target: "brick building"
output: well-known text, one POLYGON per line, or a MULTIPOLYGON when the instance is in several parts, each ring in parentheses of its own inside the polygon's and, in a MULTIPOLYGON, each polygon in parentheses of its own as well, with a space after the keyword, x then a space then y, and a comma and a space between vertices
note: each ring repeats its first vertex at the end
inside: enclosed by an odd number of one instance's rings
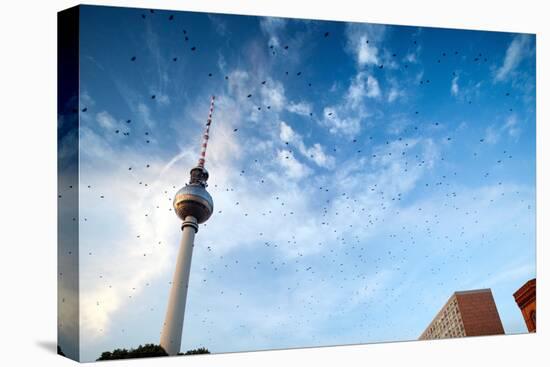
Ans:
POLYGON ((529 332, 536 332, 536 279, 531 279, 515 292, 514 295, 515 300, 521 310, 523 316, 527 327, 529 332))
POLYGON ((504 330, 490 289, 479 289, 481 290, 460 291, 454 293, 428 326, 419 338, 420 340, 449 338, 471 336, 491 335, 504 334, 504 330))

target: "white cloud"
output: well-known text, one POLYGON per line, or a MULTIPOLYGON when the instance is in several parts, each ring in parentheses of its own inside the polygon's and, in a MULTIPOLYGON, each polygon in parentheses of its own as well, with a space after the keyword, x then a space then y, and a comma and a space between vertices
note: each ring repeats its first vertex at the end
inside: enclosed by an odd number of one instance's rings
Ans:
POLYGON ((358 106, 362 101, 366 94, 366 89, 365 82, 368 77, 366 73, 360 71, 356 76, 350 85, 348 89, 346 97, 348 104, 354 107, 358 106))
MULTIPOLYGON (((358 134, 361 126, 360 119, 356 116, 348 115, 350 116, 340 116, 339 111, 342 109, 337 106, 324 107, 322 120, 319 122, 323 126, 328 127, 330 133, 335 134, 342 134, 346 135, 351 136, 358 134)), ((347 111, 343 111, 344 113, 347 111)))
POLYGON ((311 169, 297 160, 292 152, 288 151, 279 150, 277 154, 278 162, 283 169, 283 173, 290 178, 299 180, 311 174, 311 169))
POLYGON ((459 92, 458 80, 459 76, 457 75, 452 79, 451 88, 451 93, 453 96, 457 96, 459 92))
POLYGON ((370 76, 367 79, 367 94, 366 92, 367 97, 376 98, 374 97, 379 97, 381 93, 378 81, 374 78, 374 77, 370 76))
POLYGON ((392 103, 393 102, 398 98, 404 95, 403 91, 395 87, 391 87, 387 98, 388 102, 392 103))
MULTIPOLYGON (((172 186, 168 182, 177 182, 181 174, 176 170, 163 170, 163 164, 155 157, 142 157, 135 153, 112 152, 107 155, 103 152, 99 155, 102 145, 94 148, 100 141, 100 137, 90 141, 90 134, 82 137, 82 151, 86 151, 88 158, 84 160, 81 177, 83 183, 91 184, 92 189, 81 189, 82 210, 80 215, 87 220, 81 224, 81 236, 80 249, 82 256, 80 264, 81 274, 81 300, 80 304, 82 335, 84 342, 92 342, 104 333, 109 332, 114 313, 144 290, 146 283, 164 273, 174 255, 172 246, 166 248, 162 246, 178 240, 170 230, 174 223, 174 215, 162 205, 163 210, 155 209, 155 205, 167 203, 165 190, 172 186), (150 169, 139 173, 146 185, 136 185, 134 176, 124 165, 136 161, 150 161, 150 169), (88 162, 98 159, 101 169, 92 168, 88 162), (101 233, 97 233, 97 227, 86 225, 91 222, 102 227, 101 233), (118 178, 115 186, 109 178, 114 175, 118 178), (100 194, 105 194, 105 200, 99 199, 100 194)), ((190 164, 193 158, 190 153, 181 156, 190 164)))
POLYGON ((96 114, 96 121, 98 122, 101 127, 107 130, 112 130, 116 127, 117 123, 115 119, 107 112, 103 111, 96 114))
POLYGON ((95 105, 96 104, 94 99, 92 99, 87 90, 84 89, 81 93, 80 96, 80 103, 81 107, 86 107, 91 108, 89 107, 94 107, 95 105))
POLYGON ((377 44, 383 40, 385 32, 385 27, 381 25, 359 24, 351 23, 346 26, 347 43, 346 46, 347 50, 355 56, 357 64, 360 68, 371 64, 378 64, 380 61, 379 51, 377 44))
POLYGON ((424 71, 422 70, 421 70, 417 73, 416 74, 414 78, 414 82, 415 84, 419 84, 422 79, 424 75, 424 71))
POLYGON ((268 44, 276 47, 280 47, 280 39, 279 41, 280 34, 286 26, 287 21, 283 18, 267 17, 263 17, 260 21, 260 28, 269 38, 268 44))
POLYGON ((227 62, 224 55, 219 50, 218 54, 218 58, 217 63, 218 68, 221 72, 222 74, 226 74, 227 66, 227 62))
POLYGON ((381 91, 377 79, 370 75, 365 72, 359 72, 351 82, 346 95, 346 102, 351 108, 355 109, 359 107, 362 103, 365 97, 373 98, 377 98, 381 95, 381 91))
POLYGON ((156 125, 156 122, 152 119, 149 107, 143 103, 139 103, 137 106, 137 112, 141 120, 149 129, 153 129, 156 125))
POLYGON ((507 79, 509 75, 513 73, 527 54, 529 52, 530 38, 528 35, 519 35, 514 37, 507 50, 501 67, 496 70, 495 77, 495 81, 503 81, 507 79))
POLYGON ((170 99, 168 95, 160 93, 156 95, 156 100, 159 104, 164 105, 169 105, 170 103, 170 99))
POLYGON ((260 21, 260 26, 262 30, 263 31, 269 34, 272 34, 280 31, 285 28, 287 21, 285 18, 269 17, 263 17, 260 21))
MULTIPOLYGON (((243 148, 237 136, 234 132, 234 128, 242 125, 242 114, 240 111, 239 103, 226 95, 216 96, 216 105, 214 113, 214 121, 212 124, 212 131, 209 142, 206 159, 209 164, 220 169, 220 176, 224 176, 227 172, 221 167, 230 167, 232 161, 240 159, 243 154, 243 148)), ((204 124, 204 116, 199 115, 195 117, 197 123, 200 127, 201 135, 204 124)), ((199 135, 194 141, 201 141, 199 135)), ((222 178, 215 178, 222 181, 222 178)))
POLYGON ((414 64, 416 64, 420 62, 419 57, 422 50, 422 48, 420 44, 418 44, 415 49, 405 54, 405 55, 402 60, 407 63, 414 64))
POLYGON ((300 115, 304 116, 308 116, 312 112, 312 108, 310 104, 302 101, 297 103, 292 102, 287 106, 287 110, 290 112, 300 115))
POLYGON ((273 81, 270 77, 268 80, 267 86, 263 86, 260 91, 262 99, 262 104, 265 106, 270 106, 275 111, 281 111, 286 103, 285 91, 282 83, 278 81, 273 81))
POLYGON ((249 73, 243 70, 237 69, 229 73, 228 78, 228 90, 231 95, 235 97, 239 100, 245 100, 250 93, 254 93, 254 90, 251 90, 248 85, 250 82, 250 78, 249 73))
POLYGON ((496 144, 500 139, 502 134, 508 134, 509 137, 514 138, 518 138, 521 133, 521 129, 518 125, 519 121, 516 114, 511 114, 513 115, 508 116, 504 123, 498 127, 495 123, 486 128, 486 131, 484 139, 487 143, 492 144, 496 144))
POLYGON ((290 142, 294 143, 297 139, 297 135, 292 128, 283 121, 280 124, 280 139, 285 142, 290 142))
POLYGON ((351 81, 346 93, 343 97, 341 104, 328 106, 323 109, 323 114, 322 118, 319 122, 323 127, 328 127, 330 133, 335 134, 341 134, 351 136, 360 133, 362 119, 368 117, 369 113, 365 101, 366 98, 381 98, 382 92, 377 79, 371 75, 364 71, 359 71, 351 81))
POLYGON ((236 69, 228 73, 228 80, 227 87, 228 93, 227 97, 232 99, 239 104, 238 113, 248 120, 256 123, 260 122, 263 113, 269 105, 269 111, 277 113, 283 110, 287 103, 284 86, 281 82, 265 76, 266 84, 262 85, 246 71, 240 69, 236 69), (258 107, 265 109, 258 111, 258 107))
POLYGON ((482 93, 483 81, 469 80, 461 80, 459 75, 455 75, 451 81, 450 90, 449 88, 450 95, 463 102, 464 103, 468 103, 474 100, 478 100, 481 96, 482 93))
POLYGON ((409 53, 405 56, 404 60, 407 62, 411 63, 415 63, 417 62, 417 58, 415 53, 409 53))
POLYGON ((387 95, 387 100, 390 104, 391 103, 395 101, 399 98, 405 97, 407 95, 406 94, 405 90, 401 87, 401 83, 395 78, 388 78, 387 81, 389 88, 387 95))
POLYGON ((394 135, 398 135, 402 133, 411 123, 411 122, 407 117, 406 115, 398 114, 391 117, 391 121, 388 123, 386 131, 390 134, 394 135))
POLYGON ((227 35, 227 25, 226 23, 221 16, 220 16, 208 13, 207 15, 216 32, 221 36, 226 37, 227 35))
POLYGON ((384 69, 395 70, 399 69, 400 66, 397 58, 395 53, 389 50, 384 48, 382 54, 383 55, 380 59, 380 64, 382 64, 384 68, 384 69))
MULTIPOLYGON (((167 90, 171 80, 169 76, 169 59, 163 55, 163 48, 161 45, 162 41, 159 36, 155 31, 151 22, 145 22, 145 36, 144 43, 152 60, 152 64, 151 65, 154 72, 154 79, 151 84, 150 89, 155 91, 155 94, 165 101, 160 104, 168 104, 169 102, 166 95, 163 99, 162 95, 165 95, 165 91, 167 90)), ((128 96, 124 97, 128 99, 128 96)))
POLYGON ((331 168, 334 164, 334 158, 326 153, 320 143, 314 143, 312 147, 306 149, 303 154, 313 160, 317 165, 322 167, 331 168))
POLYGON ((517 115, 513 114, 514 115, 509 116, 506 121, 503 127, 503 130, 507 131, 508 135, 512 137, 517 138, 521 132, 521 130, 518 126, 517 127, 518 123, 517 115))
POLYGON ((501 271, 494 275, 488 278, 481 279, 476 279, 468 289, 493 288, 503 283, 512 282, 516 282, 520 284, 534 275, 536 271, 536 265, 532 263, 525 263, 520 265, 516 264, 510 264, 502 269, 501 271))
POLYGON ((366 94, 365 87, 365 80, 367 77, 366 73, 360 72, 355 78, 350 85, 347 92, 346 99, 348 104, 354 107, 358 106, 363 99, 366 94))
POLYGON ((492 126, 487 127, 485 132, 484 141, 490 144, 495 144, 499 141, 500 137, 500 133, 498 129, 496 129, 494 125, 490 125, 492 126))
POLYGON ((379 64, 378 51, 377 47, 366 44, 367 38, 366 36, 362 36, 357 46, 357 61, 360 66, 363 66, 369 64, 379 64))
MULTIPOLYGON (((82 126, 80 129, 80 139, 82 142, 86 142, 86 149, 81 149, 80 154, 84 156, 94 157, 100 159, 105 159, 105 157, 110 157, 114 155, 114 151, 112 147, 108 138, 105 138, 97 134, 90 128, 86 126, 82 126)), ((85 146, 82 143, 81 146, 85 146)))
POLYGON ((409 54, 405 55, 405 61, 410 62, 412 65, 412 63, 416 63, 417 59, 416 61, 416 55, 413 53, 407 53, 409 54))
POLYGON ((285 143, 297 147, 299 152, 306 158, 321 167, 328 168, 332 168, 334 164, 334 157, 326 154, 324 149, 318 142, 309 147, 306 146, 301 135, 295 132, 288 124, 281 120, 280 127, 280 139, 285 143))

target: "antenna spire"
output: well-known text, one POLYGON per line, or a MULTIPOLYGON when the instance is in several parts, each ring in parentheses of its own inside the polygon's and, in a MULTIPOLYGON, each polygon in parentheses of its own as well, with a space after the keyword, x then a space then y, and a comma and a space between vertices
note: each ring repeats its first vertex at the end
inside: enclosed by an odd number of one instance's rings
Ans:
POLYGON ((202 143, 201 150, 197 166, 192 169, 191 168, 189 185, 199 185, 203 187, 207 187, 207 181, 209 176, 207 171, 204 166, 205 162, 206 151, 209 137, 209 131, 212 120, 212 116, 214 108, 215 96, 211 96, 211 102, 205 130, 202 143))
POLYGON ((211 102, 205 130, 203 137, 203 142, 202 144, 200 156, 198 162, 198 166, 204 169, 206 151, 209 137, 209 131, 212 120, 212 116, 214 108, 215 97, 214 94, 211 98, 211 102))

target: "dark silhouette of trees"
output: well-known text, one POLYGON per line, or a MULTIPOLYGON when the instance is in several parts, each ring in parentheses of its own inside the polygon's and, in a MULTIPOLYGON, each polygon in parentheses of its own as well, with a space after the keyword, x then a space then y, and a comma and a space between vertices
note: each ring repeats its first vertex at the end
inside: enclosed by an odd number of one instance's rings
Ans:
MULTIPOLYGON (((113 352, 107 351, 103 352, 97 361, 136 358, 157 357, 164 356, 168 356, 164 349, 159 345, 153 344, 146 344, 144 345, 139 345, 137 348, 128 350, 126 349, 120 349, 118 348, 112 351, 113 352)), ((198 348, 190 350, 184 353, 178 353, 178 355, 187 355, 206 354, 210 354, 209 350, 203 347, 198 348)), ((60 348, 58 346, 58 353, 60 352, 60 348)))
POLYGON ((178 353, 178 355, 187 355, 206 354, 210 354, 209 350, 203 347, 201 347, 197 349, 188 350, 187 352, 183 353, 178 353))
POLYGON ((128 350, 126 349, 116 349, 111 352, 109 351, 103 352, 97 361, 104 360, 126 359, 133 358, 159 357, 168 355, 165 351, 160 345, 150 344, 143 345, 139 345, 137 348, 128 350))

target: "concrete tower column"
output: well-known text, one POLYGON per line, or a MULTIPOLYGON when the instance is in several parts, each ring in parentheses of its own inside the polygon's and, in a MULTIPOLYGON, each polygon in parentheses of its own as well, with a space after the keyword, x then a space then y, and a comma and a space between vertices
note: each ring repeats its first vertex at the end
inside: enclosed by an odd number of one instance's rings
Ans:
POLYGON ((161 334, 160 346, 170 355, 177 355, 180 349, 184 317, 194 239, 195 234, 198 230, 198 225, 208 220, 213 212, 214 206, 212 198, 206 189, 209 175, 205 167, 206 149, 209 137, 209 130, 212 119, 212 114, 214 107, 214 96, 212 96, 211 104, 204 134, 200 157, 197 166, 190 170, 190 182, 176 192, 173 201, 174 212, 182 221, 182 236, 173 279, 169 297, 167 310, 161 334))
POLYGON ((187 216, 183 222, 182 227, 182 236, 176 264, 176 267, 172 282, 167 310, 162 330, 160 344, 169 355, 177 355, 180 349, 185 309, 189 279, 195 233, 199 230, 197 220, 194 216, 187 216))

